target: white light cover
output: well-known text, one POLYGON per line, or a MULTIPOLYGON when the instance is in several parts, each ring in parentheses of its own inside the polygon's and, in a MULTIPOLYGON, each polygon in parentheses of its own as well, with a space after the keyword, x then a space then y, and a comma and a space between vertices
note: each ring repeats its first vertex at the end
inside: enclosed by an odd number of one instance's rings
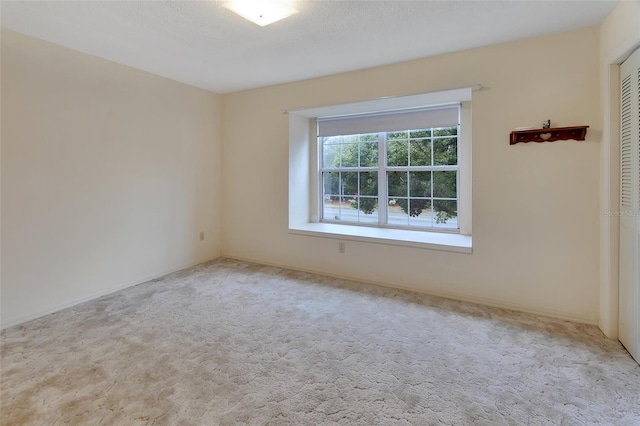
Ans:
POLYGON ((224 6, 239 15, 263 27, 299 12, 292 7, 290 1, 276 0, 233 0, 225 3, 224 6))

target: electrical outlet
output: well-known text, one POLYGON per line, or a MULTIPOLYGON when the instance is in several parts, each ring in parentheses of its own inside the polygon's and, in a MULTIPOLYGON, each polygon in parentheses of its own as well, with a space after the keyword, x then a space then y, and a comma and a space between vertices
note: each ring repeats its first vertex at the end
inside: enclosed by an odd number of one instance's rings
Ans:
POLYGON ((339 253, 345 253, 346 249, 346 243, 342 241, 339 241, 339 253))
POLYGON ((199 234, 199 239, 200 241, 204 241, 205 237, 205 235, 204 231, 201 231, 199 234))

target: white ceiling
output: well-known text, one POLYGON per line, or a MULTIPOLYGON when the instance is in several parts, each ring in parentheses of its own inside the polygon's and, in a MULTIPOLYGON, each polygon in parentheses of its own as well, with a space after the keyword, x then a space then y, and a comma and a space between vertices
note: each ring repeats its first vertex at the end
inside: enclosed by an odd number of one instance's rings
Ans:
POLYGON ((224 93, 305 79, 404 61, 508 41, 599 25, 616 5, 618 1, 381 1, 369 0, 335 1, 303 0, 293 1, 300 13, 266 27, 260 27, 236 15, 222 6, 224 1, 57 1, 35 2, 2 0, 0 4, 0 20, 2 27, 219 93, 224 93))

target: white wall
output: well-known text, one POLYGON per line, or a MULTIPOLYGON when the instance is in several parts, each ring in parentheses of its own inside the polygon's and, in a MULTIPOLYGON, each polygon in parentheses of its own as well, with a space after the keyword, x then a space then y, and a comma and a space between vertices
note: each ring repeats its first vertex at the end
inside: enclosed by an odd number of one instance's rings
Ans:
POLYGON ((601 134, 599 115, 598 29, 589 29, 505 44, 328 77, 225 95, 223 99, 223 177, 223 255, 457 297, 593 323, 598 320, 599 242, 599 145, 601 134), (284 110, 361 101, 386 96, 400 96, 477 84, 485 86, 473 97, 473 255, 348 241, 346 254, 339 254, 336 240, 287 233, 288 122, 284 110), (509 132, 517 126, 536 125, 549 118, 556 126, 591 125, 586 140, 509 146, 509 132))
POLYGON ((618 332, 618 269, 619 221, 617 216, 605 215, 606 210, 615 211, 619 209, 619 68, 619 64, 623 62, 635 48, 640 47, 640 1, 622 1, 618 5, 600 26, 599 36, 600 58, 600 81, 602 97, 601 117, 603 133, 601 148, 600 181, 601 208, 600 231, 601 235, 600 254, 600 263, 599 326, 608 337, 617 338, 618 332))
POLYGON ((218 95, 32 38, 3 30, 1 49, 1 143, 2 227, 1 320, 4 327, 98 295, 218 256, 221 245, 221 99, 218 95), (205 231, 205 241, 199 242, 199 231, 205 231))

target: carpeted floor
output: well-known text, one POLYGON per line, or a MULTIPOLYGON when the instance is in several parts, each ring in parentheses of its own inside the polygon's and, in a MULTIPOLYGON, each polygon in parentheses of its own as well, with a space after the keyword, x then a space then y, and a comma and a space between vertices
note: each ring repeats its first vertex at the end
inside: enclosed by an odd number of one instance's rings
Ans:
POLYGON ((608 340, 594 327, 281 269, 224 259, 185 270, 3 331, 1 353, 1 425, 240 425, 317 425, 324 424, 363 425, 640 425, 640 368, 617 342, 608 340))

